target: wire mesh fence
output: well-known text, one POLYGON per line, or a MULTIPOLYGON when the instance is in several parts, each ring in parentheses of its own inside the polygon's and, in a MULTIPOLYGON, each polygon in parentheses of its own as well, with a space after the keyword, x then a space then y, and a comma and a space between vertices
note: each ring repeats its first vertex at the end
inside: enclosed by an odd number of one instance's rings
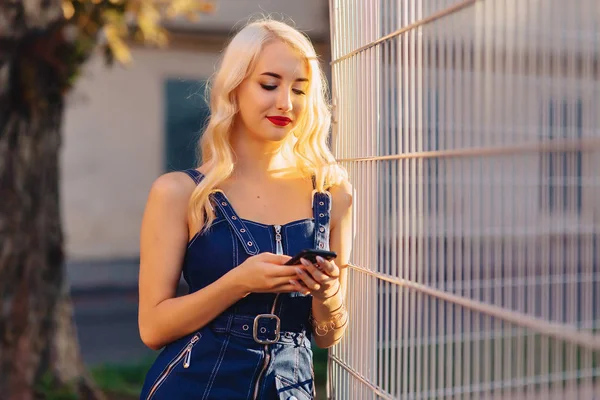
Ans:
POLYGON ((336 399, 427 399, 450 398, 477 399, 561 399, 565 398, 600 399, 600 6, 598 0, 330 0, 333 62, 332 71, 334 110, 333 148, 337 157, 347 168, 355 190, 356 236, 349 275, 348 306, 352 316, 346 338, 330 351, 329 397, 336 399))

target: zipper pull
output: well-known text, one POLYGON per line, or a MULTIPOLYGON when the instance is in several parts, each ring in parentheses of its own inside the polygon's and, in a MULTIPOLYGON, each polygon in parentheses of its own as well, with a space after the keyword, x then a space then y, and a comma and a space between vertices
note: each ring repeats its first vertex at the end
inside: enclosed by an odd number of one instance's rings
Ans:
POLYGON ((276 254, 283 254, 282 241, 281 230, 281 226, 279 225, 275 225, 274 227, 275 231, 276 247, 276 254))
POLYGON ((199 336, 195 335, 191 340, 190 344, 187 346, 183 366, 185 369, 189 368, 189 367, 191 363, 191 356, 193 345, 199 340, 199 336))
POLYGON ((186 353, 184 361, 183 366, 185 369, 189 368, 191 361, 192 346, 191 344, 187 346, 186 353))

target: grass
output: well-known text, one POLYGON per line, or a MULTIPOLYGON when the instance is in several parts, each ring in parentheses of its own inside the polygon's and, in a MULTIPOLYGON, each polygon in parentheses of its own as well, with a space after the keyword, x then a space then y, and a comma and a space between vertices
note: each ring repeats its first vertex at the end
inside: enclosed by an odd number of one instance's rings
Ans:
POLYGON ((91 370, 92 377, 100 389, 106 393, 110 399, 117 398, 138 398, 141 391, 145 376, 151 365, 154 359, 150 358, 133 364, 119 365, 108 364, 95 367, 91 370))
MULTIPOLYGON (((130 400, 137 399, 141 390, 145 376, 154 359, 150 358, 131 364, 110 364, 98 366, 91 369, 91 373, 92 377, 100 389, 107 394, 108 399, 113 400, 130 400)), ((327 372, 327 350, 321 349, 314 347, 314 361, 315 383, 317 390, 317 396, 320 400, 325 398, 325 392, 327 372)))
POLYGON ((326 399, 326 391, 327 369, 327 364, 328 350, 319 348, 313 345, 314 375, 315 373, 315 383, 317 394, 317 399, 326 399))

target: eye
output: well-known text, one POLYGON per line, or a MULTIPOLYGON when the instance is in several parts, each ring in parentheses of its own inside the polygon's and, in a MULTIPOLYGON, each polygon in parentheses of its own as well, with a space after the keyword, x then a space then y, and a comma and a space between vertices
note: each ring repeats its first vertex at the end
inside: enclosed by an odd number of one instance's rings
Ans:
POLYGON ((300 95, 305 95, 305 92, 299 89, 292 89, 295 94, 300 95))
POLYGON ((275 85, 271 85, 261 84, 261 87, 266 90, 271 91, 276 89, 278 87, 275 85))

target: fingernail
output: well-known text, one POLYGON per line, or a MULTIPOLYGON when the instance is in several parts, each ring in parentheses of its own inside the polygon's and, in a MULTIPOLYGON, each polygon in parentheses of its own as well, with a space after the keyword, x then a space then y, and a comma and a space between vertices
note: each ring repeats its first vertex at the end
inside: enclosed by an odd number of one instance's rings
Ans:
POLYGON ((294 285, 297 286, 299 286, 299 283, 297 281, 290 279, 289 282, 294 285))
POLYGON ((296 267, 295 269, 297 273, 301 275, 302 274, 305 272, 299 268, 296 267))
POLYGON ((326 260, 320 256, 317 256, 316 258, 319 263, 324 263, 326 260))
POLYGON ((303 265, 308 267, 311 266, 311 263, 307 260, 303 258, 300 259, 302 260, 300 260, 303 265))

